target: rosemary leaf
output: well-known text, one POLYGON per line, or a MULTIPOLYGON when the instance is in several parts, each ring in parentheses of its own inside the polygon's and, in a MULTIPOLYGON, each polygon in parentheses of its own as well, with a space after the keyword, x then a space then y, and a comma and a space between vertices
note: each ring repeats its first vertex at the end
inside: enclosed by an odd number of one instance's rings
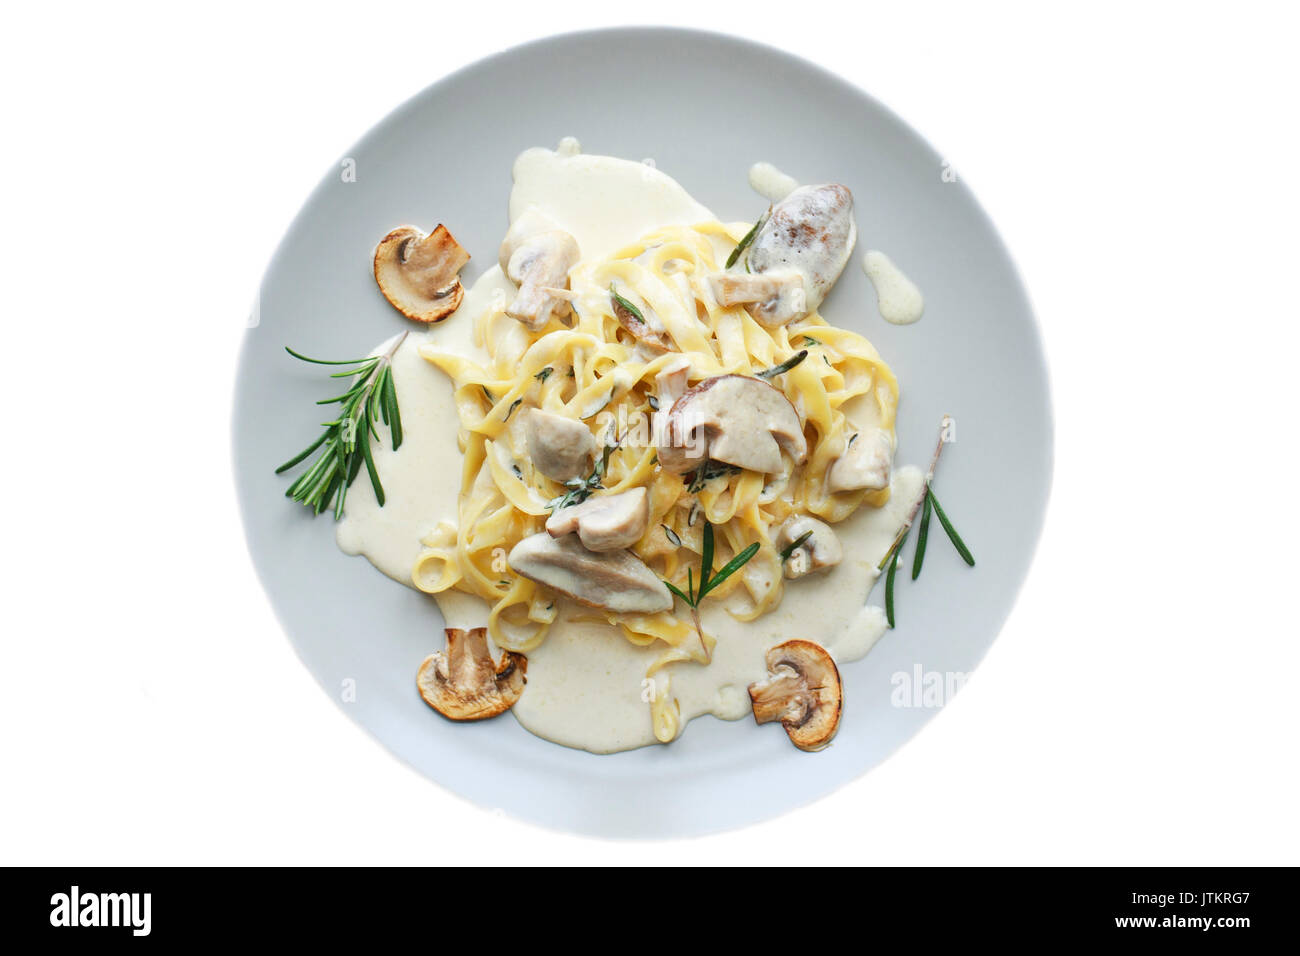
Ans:
MULTIPOLYGON (((758 551, 760 546, 757 541, 749 546, 737 555, 715 575, 709 581, 709 591, 713 590, 751 559, 758 551)), ((701 598, 705 595, 701 594, 701 598)))
POLYGON ((757 373, 756 377, 766 381, 769 381, 779 375, 789 371, 800 364, 808 356, 808 349, 803 349, 790 358, 779 364, 773 367, 757 373))
POLYGON ((972 567, 976 564, 973 556, 946 515, 932 490, 927 490, 928 501, 932 503, 934 512, 957 551, 966 563, 972 567))
POLYGON ((770 214, 770 208, 758 219, 750 230, 745 234, 726 260, 725 267, 729 269, 736 263, 742 253, 752 242, 770 214))
POLYGON ((373 458, 369 440, 367 436, 363 436, 360 443, 363 451, 364 461, 378 504, 382 507, 385 503, 385 496, 373 458))
POLYGON ((358 365, 373 361, 373 358, 366 358, 354 360, 338 361, 321 360, 309 357, 299 353, 286 345, 285 349, 290 355, 302 361, 314 364, 339 366, 346 365, 358 365))
POLYGON ((701 597, 708 592, 709 585, 709 577, 712 572, 712 568, 715 550, 715 542, 713 525, 707 521, 703 533, 703 543, 701 563, 700 588, 701 597))
POLYGON ((611 301, 616 313, 621 309, 627 313, 637 321, 645 325, 645 319, 639 308, 630 301, 616 292, 613 284, 611 282, 610 289, 611 301))
POLYGON ((795 551, 806 541, 812 536, 813 531, 809 530, 801 535, 779 553, 780 561, 784 564, 795 551))
POLYGON ((309 456, 326 441, 329 436, 329 432, 327 431, 322 433, 320 437, 306 449, 291 459, 280 466, 275 471, 276 474, 280 474, 300 463, 309 456))
POLYGON ((664 583, 669 589, 669 590, 682 599, 686 604, 693 605, 690 597, 672 583, 664 579, 664 583))
POLYGON ((894 583, 900 556, 907 537, 905 533, 898 545, 894 550, 886 580, 885 600, 887 621, 889 628, 894 628, 895 624, 894 601, 894 583))
POLYGON ((928 490, 924 500, 922 514, 919 525, 917 546, 914 557, 911 576, 912 580, 916 580, 921 572, 928 536, 928 531, 932 508, 931 503, 931 496, 928 490))
POLYGON ((388 406, 391 443, 394 451, 401 447, 403 439, 403 434, 398 403, 395 387, 391 373, 385 379, 384 399, 388 406))

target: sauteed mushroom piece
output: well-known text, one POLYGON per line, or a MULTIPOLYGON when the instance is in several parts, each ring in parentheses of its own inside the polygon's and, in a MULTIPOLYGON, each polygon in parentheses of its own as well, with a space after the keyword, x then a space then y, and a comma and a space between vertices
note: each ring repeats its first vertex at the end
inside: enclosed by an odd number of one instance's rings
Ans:
POLYGON ((569 297, 565 295, 568 285, 568 272, 579 261, 579 246, 572 235, 562 230, 548 227, 548 223, 540 216, 527 213, 517 219, 508 231, 499 249, 499 262, 507 277, 518 286, 517 295, 504 311, 533 331, 543 328, 553 315, 562 317, 570 312, 569 297))
POLYGON ((576 532, 583 546, 592 552, 604 552, 625 549, 636 543, 644 533, 649 521, 648 495, 645 487, 637 487, 624 492, 592 497, 578 504, 556 510, 546 522, 546 531, 555 538, 576 532))
POLYGON ((458 721, 473 721, 494 717, 508 709, 519 699, 525 685, 527 661, 522 654, 504 651, 499 663, 493 661, 487 642, 485 627, 471 629, 446 628, 446 649, 429 655, 418 669, 417 682, 422 698, 432 707, 447 718, 458 721))
POLYGON ((439 224, 432 233, 426 234, 415 226, 402 226, 386 235, 376 247, 373 264, 375 278, 383 294, 391 304, 409 318, 424 323, 434 323, 444 319, 459 307, 465 292, 457 274, 471 257, 443 225, 439 224))
POLYGON ((817 644, 802 640, 792 640, 772 648, 765 657, 770 676, 749 686, 754 717, 758 724, 780 720, 791 741, 801 750, 816 751, 828 745, 837 731, 842 707, 842 690, 838 669, 829 654, 817 644))
POLYGON ((559 482, 586 475, 592 466, 597 449, 597 441, 584 423, 536 408, 530 408, 524 421, 527 452, 535 468, 545 476, 559 482))
POLYGON ((669 471, 684 475, 708 459, 771 475, 782 471, 782 449, 800 464, 806 459, 808 449, 797 412, 783 393, 766 382, 753 377, 731 374, 706 379, 684 393, 674 403, 667 417, 659 443, 659 464, 669 471))
POLYGON ((778 552, 783 552, 792 545, 803 539, 790 553, 784 563, 784 573, 787 578, 794 579, 835 566, 843 559, 843 550, 837 536, 830 526, 816 518, 801 514, 793 514, 781 526, 774 544, 778 552))
POLYGON ((871 431, 859 432, 850 437, 845 452, 835 459, 827 470, 826 479, 827 490, 832 493, 865 489, 879 490, 889 486, 893 449, 893 441, 889 431, 877 428, 871 431))
POLYGON ((589 606, 605 608, 616 612, 649 614, 672 609, 672 595, 659 577, 635 555, 625 550, 596 553, 584 547, 576 533, 556 538, 543 531, 521 540, 511 551, 507 559, 510 568, 519 574, 589 606))

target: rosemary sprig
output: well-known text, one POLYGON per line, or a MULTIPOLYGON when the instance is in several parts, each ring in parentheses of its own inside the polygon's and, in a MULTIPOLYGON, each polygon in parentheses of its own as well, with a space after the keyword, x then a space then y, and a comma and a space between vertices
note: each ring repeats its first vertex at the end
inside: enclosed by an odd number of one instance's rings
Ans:
POLYGON ((692 568, 687 568, 687 589, 683 591, 671 582, 663 580, 670 591, 685 602, 691 610, 692 619, 704 647, 704 637, 698 609, 701 601, 755 556, 761 545, 757 542, 753 543, 737 554, 715 574, 712 567, 715 551, 714 529, 712 524, 706 520, 703 533, 700 580, 699 587, 695 586, 692 568))
POLYGON ((932 511, 931 500, 932 496, 927 489, 918 534, 918 540, 913 562, 911 578, 915 581, 919 576, 923 562, 928 537, 929 523, 932 511))
POLYGON ((808 353, 808 349, 803 349, 785 361, 777 365, 762 371, 756 373, 756 377, 765 381, 769 381, 779 375, 789 371, 797 366, 807 358, 808 353))
POLYGON ((337 418, 323 424, 324 431, 315 442, 276 469, 276 474, 281 474, 303 462, 320 448, 322 452, 286 491, 286 496, 311 508, 314 515, 333 507, 335 521, 342 517, 347 491, 364 464, 380 507, 385 504, 385 496, 372 454, 371 441, 377 437, 377 426, 381 420, 389 429, 391 445, 395 451, 402 444, 402 430, 392 370, 392 358, 408 334, 404 333, 386 353, 357 360, 337 361, 310 358, 286 346, 286 351, 295 358, 311 364, 352 367, 331 374, 330 378, 354 378, 353 384, 342 394, 318 401, 318 405, 339 403, 341 407, 337 418))
POLYGON ((946 515, 933 491, 927 485, 927 504, 932 504, 934 512, 939 519, 942 526, 956 549, 968 566, 975 566, 975 561, 971 553, 946 515))
POLYGON ((759 231, 770 215, 771 207, 769 206, 768 210, 758 219, 750 230, 745 234, 726 260, 725 267, 729 269, 736 263, 742 253, 753 241, 759 231))
POLYGON ((970 566, 974 567, 975 561, 970 551, 942 509, 932 489, 936 468, 946 441, 945 437, 951 422, 950 416, 945 416, 941 423, 940 437, 924 481, 923 487, 890 547, 877 566, 877 571, 888 569, 886 580, 886 613, 889 627, 894 627, 894 583, 898 562, 912 524, 920 510, 921 516, 917 547, 912 566, 912 580, 918 579, 922 567, 927 543, 930 517, 932 511, 937 517, 962 559, 970 566))

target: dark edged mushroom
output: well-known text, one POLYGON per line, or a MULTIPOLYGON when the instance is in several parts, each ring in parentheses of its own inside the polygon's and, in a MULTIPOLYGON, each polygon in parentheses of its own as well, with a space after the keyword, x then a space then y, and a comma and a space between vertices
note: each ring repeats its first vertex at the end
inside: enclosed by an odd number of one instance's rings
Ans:
POLYGON ((805 751, 817 751, 828 745, 837 731, 842 708, 842 688, 838 670, 832 658, 820 645, 804 640, 792 640, 771 648, 765 657, 770 676, 749 686, 754 718, 759 724, 780 720, 794 746, 805 751))
POLYGON ((443 320, 458 308, 465 294, 458 274, 471 257, 443 225, 439 225, 427 235, 415 226, 402 226, 392 231, 379 242, 374 253, 373 266, 375 278, 383 294, 392 305, 410 319, 428 324, 443 320))
POLYGON ((480 627, 472 629, 446 628, 446 649, 429 655, 419 667, 417 683, 422 698, 443 716, 456 721, 474 721, 494 717, 509 709, 520 698, 526 682, 527 658, 517 652, 503 651, 500 663, 493 661, 487 642, 487 628, 480 627))

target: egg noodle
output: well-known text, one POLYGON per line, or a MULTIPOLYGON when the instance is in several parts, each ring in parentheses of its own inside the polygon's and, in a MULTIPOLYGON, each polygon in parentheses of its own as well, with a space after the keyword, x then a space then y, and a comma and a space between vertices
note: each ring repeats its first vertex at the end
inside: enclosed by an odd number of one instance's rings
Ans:
MULTIPOLYGON (((755 558, 711 593, 739 620, 752 620, 779 606, 783 591, 782 563, 771 536, 791 513, 809 513, 829 522, 841 522, 861 506, 881 507, 890 490, 828 493, 825 473, 860 428, 877 426, 893 434, 898 393, 895 377, 868 340, 855 333, 829 325, 815 312, 784 328, 763 328, 741 306, 719 307, 708 281, 750 225, 711 223, 661 228, 605 259, 581 262, 569 273, 573 312, 533 333, 504 313, 504 298, 475 318, 474 339, 487 353, 486 365, 425 343, 419 353, 453 380, 463 466, 457 524, 445 521, 426 537, 412 573, 414 585, 431 594, 453 589, 481 597, 490 607, 487 625, 492 640, 502 648, 526 653, 543 642, 557 614, 556 596, 545 587, 509 571, 505 556, 519 540, 542 531, 552 503, 567 488, 535 471, 526 452, 525 406, 587 422, 600 445, 611 447, 599 494, 646 488, 651 520, 632 552, 668 581, 686 590, 688 567, 698 577, 705 519, 715 526, 717 568, 753 542, 761 544, 755 558), (804 424, 810 453, 802 466, 784 455, 785 474, 769 476, 725 467, 701 481, 658 468, 652 421, 669 409, 655 409, 655 375, 683 355, 691 362, 690 382, 730 373, 753 375, 792 357, 807 348, 808 358, 770 382, 790 399, 804 424), (640 342, 618 322, 611 300, 611 287, 648 317, 655 316, 678 351, 663 352, 640 342), (857 398, 851 423, 843 406, 857 398)), ((592 619, 605 620, 636 646, 663 645, 647 676, 676 661, 709 662, 714 639, 698 634, 686 613, 626 614, 582 608, 592 619)), ((675 735, 676 715, 652 704, 657 736, 675 735)))

